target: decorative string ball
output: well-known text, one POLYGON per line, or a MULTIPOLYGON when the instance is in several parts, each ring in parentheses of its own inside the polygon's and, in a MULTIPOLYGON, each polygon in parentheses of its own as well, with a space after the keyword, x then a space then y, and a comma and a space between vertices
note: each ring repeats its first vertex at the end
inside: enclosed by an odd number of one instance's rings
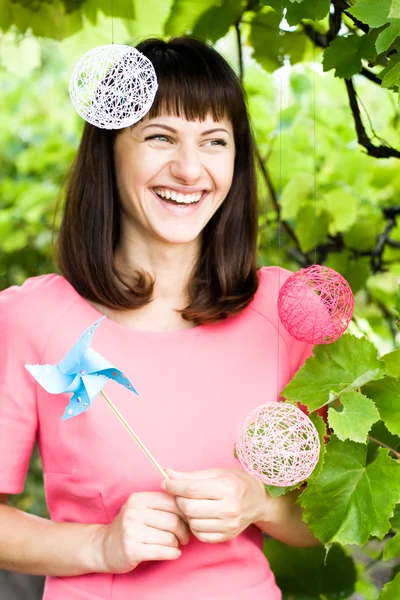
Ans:
POLYGON ((320 452, 320 442, 317 430, 308 416, 295 406, 281 402, 272 402, 260 406, 249 412, 239 426, 236 441, 236 453, 243 468, 250 474, 265 484, 283 487, 295 485, 305 480, 310 476, 318 461, 320 452))
POLYGON ((120 129, 131 125, 137 122, 150 110, 158 87, 156 74, 153 65, 150 60, 133 47, 125 45, 116 45, 112 44, 94 48, 87 52, 77 63, 70 79, 69 92, 71 100, 78 114, 89 123, 103 129, 120 129))
POLYGON ((352 317, 354 305, 354 299, 352 291, 348 283, 339 273, 325 266, 313 265, 297 272, 290 276, 281 288, 278 299, 278 312, 282 323, 286 329, 295 339, 312 344, 326 344, 334 342, 345 332, 352 317))

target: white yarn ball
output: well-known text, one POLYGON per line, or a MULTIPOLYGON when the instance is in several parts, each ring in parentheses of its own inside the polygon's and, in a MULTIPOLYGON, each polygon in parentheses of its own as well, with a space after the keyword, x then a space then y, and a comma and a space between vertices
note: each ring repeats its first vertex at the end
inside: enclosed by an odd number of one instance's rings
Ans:
POLYGON ((158 87, 156 74, 153 65, 150 60, 133 47, 125 45, 116 45, 112 44, 98 47, 90 50, 79 60, 75 67, 70 80, 69 91, 71 100, 78 114, 89 123, 103 129, 119 129, 130 126, 138 121, 150 110, 158 87))

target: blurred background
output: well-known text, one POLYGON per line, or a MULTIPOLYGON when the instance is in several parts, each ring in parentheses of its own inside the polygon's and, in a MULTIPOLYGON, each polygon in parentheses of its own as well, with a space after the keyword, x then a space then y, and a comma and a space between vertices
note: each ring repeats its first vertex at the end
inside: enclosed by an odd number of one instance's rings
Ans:
MULTIPOLYGON (((21 284, 28 277, 53 272, 52 241, 63 200, 63 184, 77 148, 83 124, 70 103, 67 84, 75 62, 89 49, 112 41, 134 45, 147 36, 168 37, 190 33, 212 44, 226 57, 244 83, 256 140, 260 203, 259 264, 280 264, 294 270, 316 262, 328 265, 343 274, 350 283, 356 298, 352 332, 366 335, 385 353, 398 346, 398 287, 400 272, 400 162, 398 87, 398 30, 392 31, 389 17, 370 23, 352 8, 365 6, 365 1, 293 0, 61 0, 0 0, 0 289, 21 284), (384 31, 386 36, 377 48, 377 38, 384 31)), ((343 579, 343 590, 332 592, 332 581, 339 578, 334 566, 323 567, 323 557, 300 549, 293 559, 291 581, 285 598, 300 599, 350 597, 354 599, 375 600, 396 562, 382 562, 380 543, 373 540, 366 548, 347 551, 355 562, 355 572, 343 579), (325 586, 306 589, 303 581, 294 589, 296 566, 314 560, 325 586)), ((39 456, 35 452, 23 495, 11 499, 17 508, 47 517, 39 456)), ((0 577, 0 600, 41 597, 42 580, 3 572, 0 577)))

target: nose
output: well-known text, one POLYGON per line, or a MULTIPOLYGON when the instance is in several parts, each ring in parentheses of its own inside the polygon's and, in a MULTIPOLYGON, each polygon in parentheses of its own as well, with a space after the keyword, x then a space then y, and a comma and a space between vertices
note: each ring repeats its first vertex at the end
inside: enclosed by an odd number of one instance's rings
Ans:
POLYGON ((176 148, 173 159, 170 164, 170 170, 171 174, 175 179, 184 184, 192 184, 198 181, 201 175, 202 169, 202 164, 198 149, 191 145, 185 145, 183 144, 176 148))

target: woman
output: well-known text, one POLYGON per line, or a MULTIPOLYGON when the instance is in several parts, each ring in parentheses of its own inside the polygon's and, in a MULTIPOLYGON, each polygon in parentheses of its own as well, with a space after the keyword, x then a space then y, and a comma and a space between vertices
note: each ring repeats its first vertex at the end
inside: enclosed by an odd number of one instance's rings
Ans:
POLYGON ((147 40, 137 47, 155 66, 160 87, 150 113, 137 124, 116 133, 86 125, 69 184, 59 239, 59 262, 62 275, 48 275, 30 279, 20 288, 13 287, 0 294, 0 493, 0 568, 47 575, 45 599, 159 599, 278 600, 281 596, 262 550, 262 530, 292 545, 312 545, 317 543, 304 524, 293 494, 272 500, 262 484, 240 469, 233 452, 237 424, 252 407, 274 400, 309 353, 311 348, 292 339, 279 324, 276 306, 277 293, 288 274, 276 268, 256 270, 257 209, 251 133, 240 83, 224 59, 212 49, 193 39, 183 38, 169 41, 147 40), (170 479, 163 481, 99 397, 85 414, 62 423, 61 416, 68 398, 48 395, 23 368, 24 363, 58 363, 83 331, 103 313, 108 317, 98 330, 92 346, 127 375, 141 395, 137 399, 120 387, 109 391, 117 406, 166 469, 170 479), (7 495, 21 492, 35 437, 42 456, 50 521, 29 516, 7 505, 7 495))

